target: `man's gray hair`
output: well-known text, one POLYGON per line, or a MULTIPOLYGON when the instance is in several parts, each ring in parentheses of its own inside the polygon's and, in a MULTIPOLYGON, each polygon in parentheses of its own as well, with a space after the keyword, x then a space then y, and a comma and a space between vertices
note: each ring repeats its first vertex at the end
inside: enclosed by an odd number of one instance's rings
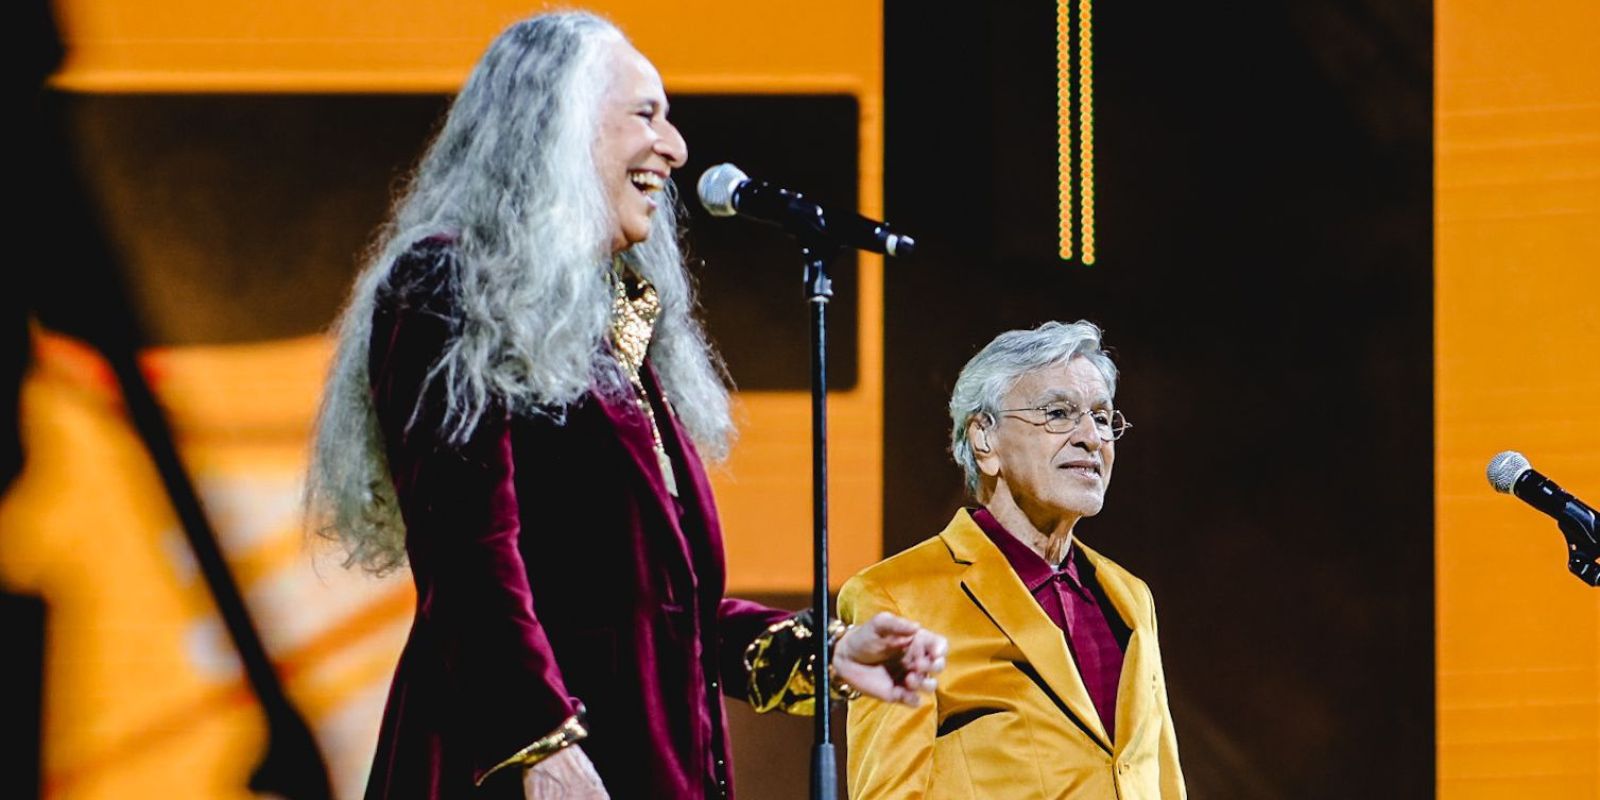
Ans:
POLYGON ((1000 334, 968 361, 957 379, 949 404, 952 425, 951 453, 964 472, 967 489, 976 498, 979 493, 979 468, 968 434, 969 423, 976 417, 995 417, 1003 398, 1024 375, 1037 370, 1066 364, 1076 357, 1084 357, 1100 372, 1113 398, 1116 390, 1117 369, 1101 345, 1102 329, 1090 322, 1063 323, 1052 321, 1030 330, 1014 330, 1000 334))

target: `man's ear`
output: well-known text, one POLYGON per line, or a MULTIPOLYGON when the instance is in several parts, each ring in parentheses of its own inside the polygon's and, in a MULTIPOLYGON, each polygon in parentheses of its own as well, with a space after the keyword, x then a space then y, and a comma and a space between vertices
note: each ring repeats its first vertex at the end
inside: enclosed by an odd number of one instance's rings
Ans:
POLYGON ((977 414, 969 421, 967 432, 979 470, 983 474, 993 477, 998 473, 999 461, 995 455, 990 430, 994 420, 986 414, 977 414))

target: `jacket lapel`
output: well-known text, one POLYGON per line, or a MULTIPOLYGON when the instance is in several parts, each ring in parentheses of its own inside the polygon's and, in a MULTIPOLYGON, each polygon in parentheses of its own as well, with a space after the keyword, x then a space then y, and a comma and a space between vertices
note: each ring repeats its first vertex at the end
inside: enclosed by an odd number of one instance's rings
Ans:
POLYGON ((941 535, 956 560, 969 565, 961 578, 961 585, 1009 640, 1021 651, 1055 699, 1101 747, 1110 752, 1112 746, 1066 643, 1065 635, 1045 613, 1001 553, 971 518, 969 512, 962 510, 941 535))
MULTIPOLYGON (((646 363, 642 376, 656 402, 656 417, 667 453, 678 455, 673 461, 678 492, 677 504, 681 506, 683 515, 678 524, 680 529, 703 531, 705 536, 682 536, 697 552, 691 554, 694 565, 694 574, 704 598, 703 610, 714 613, 725 589, 725 560, 722 537, 710 482, 693 442, 667 401, 652 366, 646 363)), ((673 503, 662 481, 661 498, 664 503, 673 503)), ((653 450, 649 453, 649 468, 654 468, 656 462, 653 450)), ((659 469, 654 473, 659 478, 659 469)))
MULTIPOLYGON (((590 394, 608 419, 615 433, 638 473, 637 478, 643 480, 651 498, 648 504, 654 507, 672 534, 670 542, 654 542, 655 546, 664 547, 673 555, 670 566, 682 588, 692 591, 694 587, 693 557, 686 549, 683 535, 655 453, 648 420, 636 404, 630 393, 610 398, 597 391, 590 394)), ((616 480, 625 480, 621 475, 616 480)))
POLYGON ((590 395, 597 403, 610 422, 620 441, 656 499, 663 512, 667 511, 666 498, 670 497, 656 459, 649 423, 631 396, 626 395, 613 397, 605 396, 597 391, 590 395))
POLYGON ((1119 733, 1115 751, 1119 753, 1127 743, 1136 739, 1136 728, 1142 721, 1160 717, 1151 706, 1154 696, 1152 687, 1141 686, 1141 681, 1154 681, 1153 673, 1149 669, 1146 641, 1153 636, 1148 610, 1124 571, 1079 541, 1075 543, 1094 566, 1096 579, 1116 612, 1131 630, 1118 687, 1116 715, 1116 729, 1119 733))

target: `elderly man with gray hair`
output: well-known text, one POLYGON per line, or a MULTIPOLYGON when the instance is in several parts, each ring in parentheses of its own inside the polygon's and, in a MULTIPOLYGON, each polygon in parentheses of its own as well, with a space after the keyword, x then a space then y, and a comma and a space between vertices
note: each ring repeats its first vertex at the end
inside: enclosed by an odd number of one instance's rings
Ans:
POLYGON ((960 510, 941 533, 852 577, 840 594, 841 616, 848 622, 866 620, 882 610, 911 617, 948 636, 949 652, 932 701, 912 708, 861 697, 849 706, 849 769, 851 798, 1181 798, 1186 796, 1162 668, 1152 596, 1146 584, 1075 538, 1076 523, 1101 511, 1114 464, 1117 441, 1131 426, 1113 404, 1118 371, 1101 347, 1101 332, 1094 324, 1049 322, 1035 329, 1004 332, 981 350, 962 370, 951 398, 952 452, 978 505, 960 510))

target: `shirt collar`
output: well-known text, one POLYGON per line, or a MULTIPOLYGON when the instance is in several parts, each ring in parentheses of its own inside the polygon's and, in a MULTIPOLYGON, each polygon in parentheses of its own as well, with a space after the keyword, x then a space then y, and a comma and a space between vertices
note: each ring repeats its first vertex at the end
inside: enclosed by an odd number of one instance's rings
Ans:
POLYGON ((1073 590, 1086 594, 1085 577, 1092 579, 1093 571, 1084 560, 1078 557, 1080 550, 1075 544, 1070 546, 1059 569, 1051 565, 1041 556, 1004 528, 986 508, 980 507, 970 510, 971 517, 979 527, 997 546, 1031 593, 1035 593, 1049 581, 1058 577, 1063 578, 1073 590))

